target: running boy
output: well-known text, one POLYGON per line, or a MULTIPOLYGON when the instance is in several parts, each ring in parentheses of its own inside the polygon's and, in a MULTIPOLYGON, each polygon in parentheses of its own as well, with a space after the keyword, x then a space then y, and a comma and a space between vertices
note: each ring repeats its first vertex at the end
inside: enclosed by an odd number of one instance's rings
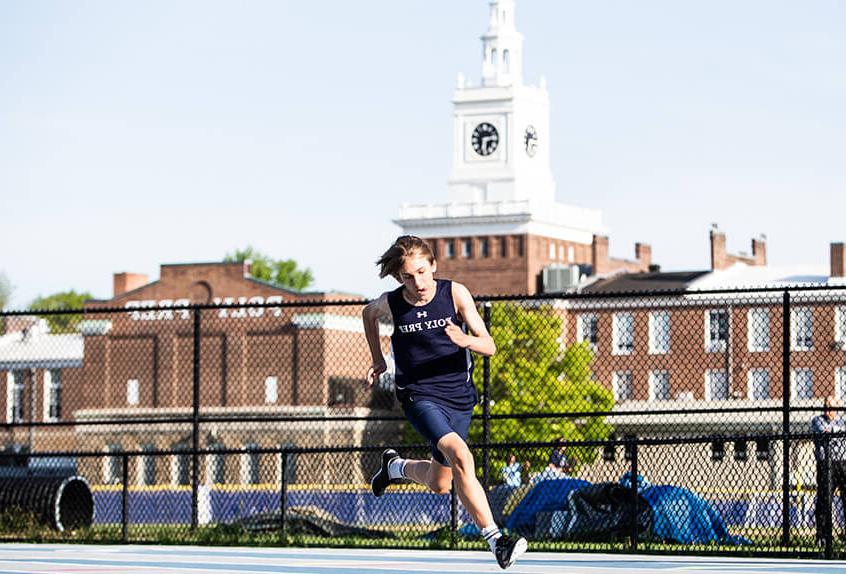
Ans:
POLYGON ((403 285, 384 294, 364 307, 363 316, 365 334, 372 357, 372 364, 367 374, 367 384, 372 385, 387 368, 379 342, 379 320, 384 317, 392 321, 394 330, 391 340, 396 370, 396 393, 406 417, 416 430, 432 444, 431 460, 404 460, 393 448, 383 451, 381 467, 370 480, 373 494, 380 497, 389 485, 407 477, 439 494, 448 493, 453 479, 458 496, 494 553, 501 568, 509 568, 527 548, 526 539, 502 535, 494 522, 486 495, 476 476, 473 456, 466 443, 471 415, 478 396, 472 381, 473 364, 470 350, 489 357, 495 353, 496 347, 479 315, 469 290, 459 283, 434 278, 437 266, 433 253, 427 243, 417 236, 400 236, 379 259, 380 277, 393 276, 403 285))

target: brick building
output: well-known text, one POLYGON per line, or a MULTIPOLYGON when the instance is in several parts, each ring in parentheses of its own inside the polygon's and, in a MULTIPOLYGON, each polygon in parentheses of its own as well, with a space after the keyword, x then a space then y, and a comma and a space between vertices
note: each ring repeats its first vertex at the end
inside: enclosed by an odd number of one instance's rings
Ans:
MULTIPOLYGON (((200 412, 204 417, 223 418, 229 421, 202 425, 202 448, 269 448, 362 443, 364 433, 397 432, 390 424, 376 425, 353 421, 324 423, 262 423, 249 420, 263 416, 300 416, 364 415, 387 412, 394 403, 389 392, 366 392, 361 383, 370 356, 363 335, 359 305, 335 306, 322 304, 360 298, 344 293, 297 293, 251 278, 248 263, 209 263, 162 265, 159 280, 149 282, 145 276, 123 273, 114 275, 114 296, 108 300, 89 302, 77 335, 42 335, 42 347, 56 346, 58 337, 73 337, 78 346, 77 362, 63 370, 60 421, 75 421, 78 425, 38 431, 33 447, 39 450, 75 449, 100 451, 185 449, 190 443, 194 374, 194 311, 177 308, 191 304, 218 304, 224 306, 199 311, 199 353, 200 412), (132 424, 132 420, 160 419, 162 424, 132 424), (91 424, 92 422, 122 420, 127 424, 91 424), (95 312, 106 309, 124 309, 112 312, 95 312)), ((234 457, 208 458, 204 480, 209 482, 270 481, 279 474, 278 461, 256 455, 237 462, 234 457)), ((153 457, 133 459, 130 473, 137 484, 186 483, 186 455, 168 460, 153 457)), ((109 483, 118 479, 119 460, 108 458, 106 463, 80 460, 86 475, 109 483)), ((300 476, 320 481, 316 473, 330 471, 316 463, 312 470, 300 469, 300 476)), ((349 461, 349 480, 363 479, 358 461, 349 461)), ((25 403, 39 388, 31 385, 21 392, 25 403)), ((22 420, 42 420, 24 410, 22 420)))

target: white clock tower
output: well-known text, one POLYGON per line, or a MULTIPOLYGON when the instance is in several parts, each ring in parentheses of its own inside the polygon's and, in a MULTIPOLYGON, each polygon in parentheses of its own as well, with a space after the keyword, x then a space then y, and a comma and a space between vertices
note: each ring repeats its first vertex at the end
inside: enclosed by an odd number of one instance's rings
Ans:
POLYGON ((481 37, 483 50, 480 85, 473 85, 460 74, 453 99, 454 111, 452 167, 448 181, 448 202, 402 206, 396 223, 407 233, 427 238, 435 246, 440 271, 465 283, 483 293, 506 292, 531 293, 543 288, 540 278, 544 270, 551 265, 587 264, 600 271, 604 264, 597 263, 608 250, 601 245, 596 249, 594 238, 607 234, 599 210, 580 208, 559 203, 555 200, 555 186, 550 167, 549 99, 544 79, 537 85, 523 84, 523 36, 516 30, 514 0, 490 0, 490 13, 487 31, 481 37))

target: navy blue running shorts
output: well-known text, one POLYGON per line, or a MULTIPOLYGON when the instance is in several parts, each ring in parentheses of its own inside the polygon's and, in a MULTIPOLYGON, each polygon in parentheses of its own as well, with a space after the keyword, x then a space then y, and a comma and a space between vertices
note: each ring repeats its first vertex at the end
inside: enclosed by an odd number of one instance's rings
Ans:
POLYGON ((404 414, 415 429, 426 439, 430 442, 433 459, 442 465, 448 467, 449 463, 443 454, 437 447, 438 441, 444 436, 452 432, 457 433, 466 443, 473 409, 454 409, 428 400, 414 401, 409 400, 402 403, 404 414))

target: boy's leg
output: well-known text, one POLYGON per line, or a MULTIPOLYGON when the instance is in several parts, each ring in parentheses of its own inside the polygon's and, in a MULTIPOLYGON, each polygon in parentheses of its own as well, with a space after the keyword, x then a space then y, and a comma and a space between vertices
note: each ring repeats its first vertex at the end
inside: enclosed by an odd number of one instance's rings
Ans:
POLYGON ((493 518, 485 491, 476 476, 474 460, 472 454, 464 440, 456 433, 449 433, 439 440, 437 447, 448 459, 452 470, 451 474, 455 481, 456 493, 476 525, 482 530, 494 525, 493 518))

